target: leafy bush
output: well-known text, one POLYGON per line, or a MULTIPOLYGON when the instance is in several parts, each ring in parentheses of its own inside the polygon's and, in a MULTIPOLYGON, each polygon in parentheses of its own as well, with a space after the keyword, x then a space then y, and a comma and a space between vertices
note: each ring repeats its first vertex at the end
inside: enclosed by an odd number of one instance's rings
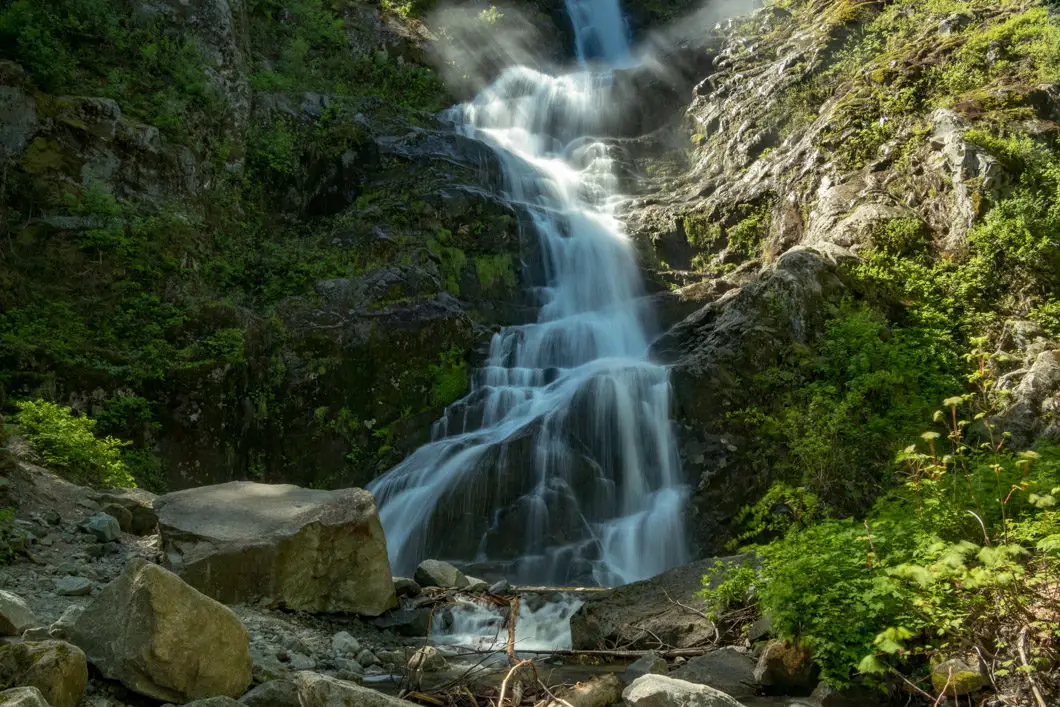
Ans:
POLYGON ((48 463, 76 482, 103 487, 134 487, 135 483, 124 462, 121 451, 128 444, 112 437, 98 438, 95 433, 96 420, 83 416, 75 416, 70 409, 44 400, 16 402, 18 412, 14 419, 32 449, 48 463))
POLYGON ((934 417, 936 426, 896 456, 903 483, 877 503, 864 520, 836 518, 829 508, 814 508, 813 498, 780 488, 744 514, 751 522, 750 537, 762 531, 780 532, 781 536, 750 548, 762 558, 751 603, 770 616, 777 634, 810 648, 827 681, 842 687, 857 674, 887 676, 899 671, 922 677, 929 656, 963 654, 970 650, 995 656, 994 679, 1023 674, 1049 661, 1048 643, 1060 634, 1060 510, 1060 446, 1046 444, 1034 452, 1011 453, 987 420, 999 398, 992 380, 982 377, 989 357, 980 350, 972 354, 977 366, 971 380, 978 392, 946 399, 934 417), (1033 631, 1028 649, 1032 662, 1015 671, 1022 659, 1013 649, 1014 638, 1026 627, 1033 631), (779 525, 763 523, 793 498, 802 512, 779 525))

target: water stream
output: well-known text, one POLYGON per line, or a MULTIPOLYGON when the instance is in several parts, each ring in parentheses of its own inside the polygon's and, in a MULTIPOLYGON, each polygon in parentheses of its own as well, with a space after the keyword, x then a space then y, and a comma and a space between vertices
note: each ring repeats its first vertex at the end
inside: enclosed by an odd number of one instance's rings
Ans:
POLYGON ((671 428, 668 371, 650 361, 647 352, 653 330, 633 252, 612 207, 620 197, 607 146, 591 133, 615 107, 608 101, 612 77, 606 66, 626 63, 630 55, 626 26, 617 0, 568 0, 581 68, 555 77, 528 67, 510 67, 469 103, 452 108, 448 115, 458 130, 493 147, 504 171, 503 195, 529 213, 543 265, 538 321, 504 329, 493 337, 485 366, 474 374, 470 394, 449 407, 434 427, 432 440, 369 486, 379 502, 395 574, 410 575, 419 561, 431 557, 459 562, 487 578, 501 575, 516 583, 611 586, 650 577, 687 560, 683 529, 684 486, 671 428))

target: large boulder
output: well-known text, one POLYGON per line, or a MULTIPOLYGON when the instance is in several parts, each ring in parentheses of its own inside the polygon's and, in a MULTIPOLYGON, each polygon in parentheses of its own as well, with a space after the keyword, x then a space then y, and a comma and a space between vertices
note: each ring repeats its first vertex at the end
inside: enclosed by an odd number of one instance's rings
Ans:
POLYGON ((618 645, 633 649, 649 649, 657 646, 659 641, 678 648, 686 648, 704 645, 716 638, 716 627, 706 616, 697 610, 704 603, 695 595, 703 589, 702 577, 716 561, 737 562, 750 560, 748 555, 726 558, 710 558, 669 570, 653 578, 601 592, 594 592, 575 613, 570 620, 573 648, 578 649, 598 649, 618 645))
POLYGON ((649 674, 637 679, 622 692, 623 703, 628 707, 741 707, 739 702, 724 693, 704 685, 699 685, 666 676, 649 674))
POLYGON ((0 590, 0 636, 20 636, 25 629, 39 625, 37 618, 29 608, 21 597, 8 591, 0 590))
POLYGON ((414 707, 413 703, 381 693, 365 687, 331 677, 308 672, 299 672, 294 677, 294 682, 298 689, 299 701, 302 707, 414 707))
POLYGON ((0 647, 0 688, 21 687, 35 687, 52 707, 76 707, 83 697, 88 678, 86 655, 77 647, 61 641, 43 641, 7 644, 0 647))
POLYGON ((272 680, 261 683, 238 700, 247 707, 299 707, 298 687, 292 682, 287 680, 272 680))
POLYGON ((35 687, 21 687, 0 691, 0 704, 4 707, 50 707, 48 703, 39 689, 35 687))
POLYGON ((756 691, 754 672, 756 665, 752 659, 734 647, 724 647, 701 656, 692 658, 679 668, 671 673, 672 677, 697 684, 708 685, 738 699, 754 695, 756 691))
POLYGON ((240 697, 251 682, 251 661, 248 633, 233 611, 197 591, 171 572, 139 559, 133 559, 117 579, 111 582, 81 614, 70 631, 72 641, 84 650, 89 660, 106 678, 118 681, 134 692, 159 700, 177 703, 217 696, 240 697))
POLYGON ((376 616, 397 605, 384 536, 374 499, 369 492, 355 488, 328 491, 307 489, 291 485, 271 485, 248 482, 234 482, 176 492, 161 497, 156 504, 165 557, 169 567, 197 589, 218 600, 230 604, 255 601, 311 612, 345 612, 376 616))

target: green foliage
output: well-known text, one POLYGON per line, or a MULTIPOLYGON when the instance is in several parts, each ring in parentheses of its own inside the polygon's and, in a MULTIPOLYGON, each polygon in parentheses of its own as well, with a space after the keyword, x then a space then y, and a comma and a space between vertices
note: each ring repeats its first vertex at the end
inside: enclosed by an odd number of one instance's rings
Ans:
POLYGON ((135 483, 128 471, 122 458, 121 449, 128 444, 112 437, 98 438, 95 433, 96 420, 83 416, 75 416, 70 409, 44 400, 16 402, 19 413, 14 417, 16 423, 32 449, 42 457, 47 464, 52 465, 76 482, 105 487, 134 487, 135 483))
POLYGON ((468 373, 465 352, 456 346, 441 354, 438 364, 431 364, 428 368, 433 381, 431 393, 431 404, 438 406, 446 406, 463 396, 468 386, 468 373))
POLYGON ((794 495, 791 488, 780 487, 744 517, 750 520, 749 538, 765 530, 781 534, 753 549, 762 559, 762 568, 754 582, 757 607, 769 615, 779 636, 808 646, 829 682, 842 687, 855 675, 923 670, 919 656, 991 649, 1002 667, 994 676, 1003 677, 1015 660, 1004 639, 1027 625, 1043 637, 1060 635, 1057 563, 1060 559, 1060 446, 1044 445, 1034 452, 1005 452, 1003 439, 986 420, 1000 397, 988 372, 989 355, 979 347, 969 357, 977 365, 970 379, 977 392, 945 399, 934 415, 936 426, 896 456, 903 484, 879 501, 863 521, 836 518, 815 512, 812 496, 794 495), (783 502, 789 517, 777 523, 768 518, 783 502))
POLYGON ((702 579, 704 589, 697 594, 704 601, 708 617, 716 623, 727 614, 755 604, 757 600, 756 595, 756 585, 758 574, 754 566, 748 563, 719 561, 711 565, 702 579))
POLYGON ((958 363, 947 331, 920 325, 904 327, 890 325, 882 315, 864 303, 845 301, 833 308, 821 339, 809 350, 797 348, 785 362, 752 379, 756 398, 772 402, 730 413, 730 420, 758 440, 754 450, 756 464, 768 465, 774 479, 804 487, 831 506, 852 510, 863 508, 890 482, 890 459, 937 399, 960 383, 952 372, 958 363))

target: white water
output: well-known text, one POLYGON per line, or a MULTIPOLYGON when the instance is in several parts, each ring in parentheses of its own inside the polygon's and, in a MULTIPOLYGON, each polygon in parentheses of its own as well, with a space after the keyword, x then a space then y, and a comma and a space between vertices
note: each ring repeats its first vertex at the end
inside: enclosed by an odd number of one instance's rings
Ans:
MULTIPOLYGON (((649 577, 687 560, 682 515, 687 490, 682 481, 669 419, 669 388, 666 370, 647 358, 651 322, 643 307, 640 277, 631 247, 611 209, 620 195, 606 145, 585 133, 613 108, 608 102, 611 74, 586 70, 553 77, 523 66, 508 69, 473 101, 450 110, 457 129, 494 147, 504 168, 506 198, 529 211, 544 268, 538 322, 505 329, 493 337, 486 366, 475 374, 469 396, 451 406, 435 426, 432 440, 369 486, 378 500, 395 573, 410 575, 417 563, 428 557, 471 563, 519 583, 616 585, 649 577)), ((621 63, 630 57, 625 25, 617 0, 568 0, 579 57, 621 63)))
MULTIPOLYGON (((445 616, 436 614, 431 633, 436 644, 456 646, 481 651, 504 651, 507 643, 507 609, 475 601, 471 598, 455 595, 455 604, 445 616)), ((533 608, 524 604, 517 615, 515 647, 519 650, 546 650, 571 647, 570 618, 583 602, 567 595, 533 608)))

